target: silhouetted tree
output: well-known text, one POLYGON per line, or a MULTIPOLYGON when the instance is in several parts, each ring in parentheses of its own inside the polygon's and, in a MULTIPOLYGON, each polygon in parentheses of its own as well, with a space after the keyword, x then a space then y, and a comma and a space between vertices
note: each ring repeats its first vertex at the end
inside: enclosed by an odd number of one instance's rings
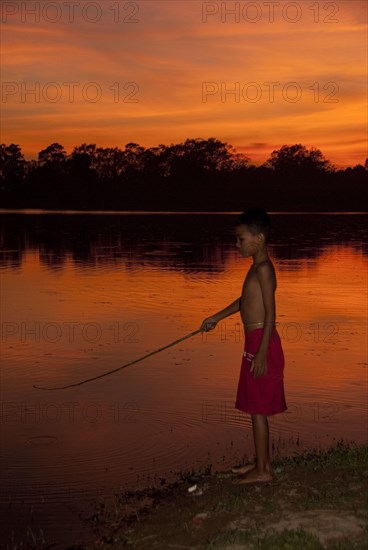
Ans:
POLYGON ((22 153, 19 145, 11 144, 7 146, 1 143, 0 148, 0 177, 1 187, 4 188, 20 183, 24 179, 26 171, 26 162, 22 153))
POLYGON ((158 147, 154 147, 147 149, 143 152, 141 156, 141 160, 143 167, 144 173, 148 176, 155 179, 166 178, 170 175, 170 149, 164 145, 159 145, 158 147))
POLYGON ((38 157, 38 169, 35 175, 39 180, 41 182, 46 184, 57 183, 61 184, 65 178, 68 170, 67 158, 67 154, 63 146, 57 143, 53 143, 45 149, 40 151, 38 157))
POLYGON ((142 170, 141 157, 145 150, 145 148, 135 143, 126 143, 124 154, 127 165, 137 170, 142 170))
POLYGON ((244 155, 238 154, 235 157, 235 152, 231 146, 216 139, 212 138, 205 140, 197 138, 198 139, 188 139, 183 143, 178 144, 171 147, 172 155, 174 159, 181 159, 193 169, 197 169, 200 171, 211 172, 230 171, 234 166, 234 159, 238 165, 241 159, 244 165, 249 161, 244 155))
POLYGON ((127 166, 127 162, 123 151, 120 148, 117 147, 113 148, 97 148, 97 157, 96 161, 97 167, 97 172, 100 178, 105 181, 115 179, 123 174, 127 166))
POLYGON ((362 165, 360 164, 358 164, 353 167, 348 167, 345 169, 345 173, 360 174, 366 176, 367 169, 362 165))
POLYGON ((88 168, 96 169, 97 165, 97 148, 96 144, 88 144, 84 143, 84 144, 74 148, 71 154, 69 159, 72 161, 77 161, 78 157, 85 159, 81 162, 88 164, 88 168), (88 158, 88 163, 86 162, 88 158))
POLYGON ((74 196, 78 196, 78 204, 80 205, 86 202, 85 195, 89 196, 89 200, 98 193, 100 181, 98 170, 98 150, 96 144, 87 144, 85 143, 80 146, 74 148, 68 160, 70 179, 75 188, 73 192, 74 196))
POLYGON ((63 146, 57 143, 53 143, 45 149, 40 151, 38 156, 39 164, 41 166, 49 165, 47 166, 53 166, 60 169, 65 165, 67 158, 67 154, 63 146))
POLYGON ((145 148, 130 141, 123 150, 117 147, 107 148, 85 143, 76 147, 69 156, 62 145, 56 142, 39 152, 38 161, 25 162, 19 145, 0 145, 0 199, 5 206, 12 207, 107 209, 111 208, 129 210, 145 209, 150 210, 178 209, 183 210, 238 210, 250 203, 263 204, 266 209, 289 210, 360 210, 367 187, 368 159, 365 164, 338 170, 315 148, 308 149, 301 144, 285 145, 273 152, 267 162, 261 166, 251 165, 248 156, 236 152, 232 146, 213 137, 206 140, 201 138, 189 139, 181 143, 145 148))
POLYGON ((286 145, 281 147, 281 149, 273 151, 270 157, 266 163, 266 165, 281 175, 300 175, 309 176, 316 173, 335 171, 335 167, 327 160, 325 158, 319 149, 312 148, 308 150, 306 147, 300 144, 290 146, 286 145))
POLYGON ((86 145, 85 143, 80 146, 74 148, 68 160, 69 172, 71 180, 76 182, 80 189, 79 195, 85 192, 91 192, 91 185, 96 186, 98 182, 97 165, 98 167, 97 158, 97 146, 93 144, 86 145))

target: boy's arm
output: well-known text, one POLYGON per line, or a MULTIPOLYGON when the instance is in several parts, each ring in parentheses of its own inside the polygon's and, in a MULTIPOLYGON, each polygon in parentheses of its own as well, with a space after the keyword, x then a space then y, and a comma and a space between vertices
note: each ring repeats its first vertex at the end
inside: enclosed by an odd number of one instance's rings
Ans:
POLYGON ((240 305, 241 297, 239 297, 227 307, 213 315, 205 319, 202 323, 200 329, 201 331, 206 330, 204 331, 212 330, 216 326, 218 322, 227 317, 234 314, 240 310, 240 305))
POLYGON ((254 372, 255 377, 264 375, 267 370, 267 362, 266 362, 269 343, 274 329, 274 325, 276 317, 275 292, 275 282, 273 270, 267 263, 260 265, 257 269, 257 276, 260 284, 265 312, 264 324, 264 328, 260 345, 256 354, 257 357, 250 370, 254 372))
POLYGON ((240 303, 241 297, 239 297, 233 302, 228 306, 218 312, 214 315, 212 317, 216 319, 217 322, 222 320, 227 317, 238 312, 240 309, 240 303))

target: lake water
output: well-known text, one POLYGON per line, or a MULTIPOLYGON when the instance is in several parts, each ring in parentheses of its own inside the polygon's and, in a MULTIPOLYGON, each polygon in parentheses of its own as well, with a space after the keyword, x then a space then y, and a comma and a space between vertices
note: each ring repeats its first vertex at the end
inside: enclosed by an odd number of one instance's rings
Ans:
MULTIPOLYGON (((1 505, 6 514, 8 530, 29 524, 40 526, 50 536, 60 537, 64 518, 68 520, 73 539, 79 529, 72 519, 86 503, 121 491, 176 479, 177 472, 212 466, 212 470, 223 470, 254 454, 250 416, 235 409, 235 398, 242 355, 244 334, 239 314, 225 319, 210 333, 197 335, 113 375, 66 390, 42 391, 31 386, 60 386, 90 378, 138 358, 197 329, 205 317, 223 308, 240 295, 243 281, 252 260, 241 258, 235 247, 233 224, 237 213, 124 214, 2 213, 0 226, 1 250, 2 354, 0 419, 2 435, 1 469, 2 485, 1 505)), ((290 455, 312 448, 326 448, 340 438, 361 443, 367 440, 367 264, 366 219, 363 214, 296 214, 272 213, 274 232, 270 253, 277 273, 277 320, 286 360, 284 375, 287 411, 269 418, 272 454, 290 455)))

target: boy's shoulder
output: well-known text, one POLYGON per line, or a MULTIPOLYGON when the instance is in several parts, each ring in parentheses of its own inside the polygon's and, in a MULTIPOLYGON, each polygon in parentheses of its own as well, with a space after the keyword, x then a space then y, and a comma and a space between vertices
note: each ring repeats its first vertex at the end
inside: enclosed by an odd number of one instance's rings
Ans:
POLYGON ((276 274, 274 266, 270 258, 262 261, 258 264, 254 264, 250 270, 254 273, 255 277, 260 281, 272 281, 276 285, 276 274))
POLYGON ((262 261, 257 264, 254 264, 250 267, 257 271, 261 270, 263 271, 270 270, 274 270, 274 267, 272 262, 269 258, 262 261))

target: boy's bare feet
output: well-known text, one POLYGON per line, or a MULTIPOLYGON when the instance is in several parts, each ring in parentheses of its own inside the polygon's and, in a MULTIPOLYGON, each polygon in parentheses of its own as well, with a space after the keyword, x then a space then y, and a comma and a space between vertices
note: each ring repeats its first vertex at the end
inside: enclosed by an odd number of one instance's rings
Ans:
POLYGON ((232 468, 232 473, 240 475, 243 474, 247 473, 247 472, 255 467, 255 464, 248 464, 241 466, 232 468))
POLYGON ((273 480, 272 472, 268 471, 259 472, 255 467, 247 472, 246 474, 239 478, 233 479, 232 483, 237 485, 242 484, 252 483, 259 482, 269 482, 273 480))

